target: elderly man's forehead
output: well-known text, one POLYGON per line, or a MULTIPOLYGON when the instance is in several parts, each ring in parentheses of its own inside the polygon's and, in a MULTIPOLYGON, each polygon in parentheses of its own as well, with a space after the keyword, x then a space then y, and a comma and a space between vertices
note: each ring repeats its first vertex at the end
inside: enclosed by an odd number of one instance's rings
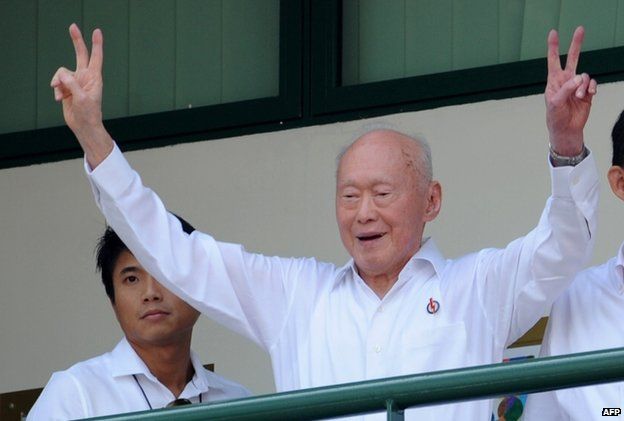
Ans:
POLYGON ((362 135, 356 139, 353 143, 354 146, 362 141, 367 141, 376 140, 384 142, 397 141, 412 141, 411 137, 403 133, 396 130, 390 129, 376 129, 367 132, 362 135))
POLYGON ((352 157, 354 154, 359 156, 361 152, 367 152, 372 149, 377 149, 386 153, 399 153, 410 163, 419 157, 422 152, 419 142, 404 134, 391 130, 377 130, 367 133, 360 137, 351 144, 338 156, 338 170, 346 157, 352 157))

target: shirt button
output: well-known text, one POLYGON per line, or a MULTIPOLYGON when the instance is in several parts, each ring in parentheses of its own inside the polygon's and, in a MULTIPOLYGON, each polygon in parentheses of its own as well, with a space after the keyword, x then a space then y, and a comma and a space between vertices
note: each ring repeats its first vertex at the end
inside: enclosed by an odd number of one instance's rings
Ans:
POLYGON ((381 313, 383 313, 384 309, 384 308, 381 304, 378 308, 378 312, 381 313))
POLYGON ((380 345, 376 345, 374 348, 374 352, 376 353, 380 353, 382 351, 382 347, 380 345))

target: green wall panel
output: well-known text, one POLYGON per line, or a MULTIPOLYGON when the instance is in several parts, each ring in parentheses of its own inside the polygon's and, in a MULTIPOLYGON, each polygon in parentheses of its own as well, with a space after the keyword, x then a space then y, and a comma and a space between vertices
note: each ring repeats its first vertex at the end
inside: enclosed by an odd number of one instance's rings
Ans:
POLYGON ((344 0, 342 12, 342 27, 343 31, 342 36, 342 85, 350 85, 360 83, 359 70, 359 17, 359 0, 344 0))
POLYGON ((559 26, 560 39, 561 45, 560 49, 567 52, 573 31, 577 26, 582 25, 586 28, 586 32, 582 50, 585 51, 613 46, 618 0, 600 0, 599 7, 596 2, 589 2, 585 0, 566 0, 562 2, 559 26))
POLYGON ((453 6, 453 69, 462 69, 498 63, 498 0, 455 0, 453 6))
POLYGON ((377 0, 360 1, 359 15, 360 27, 359 39, 360 55, 359 72, 361 81, 366 82, 399 78, 404 76, 405 56, 405 2, 401 0, 397 1, 377 0))
POLYGON ((547 50, 546 38, 551 28, 559 28, 559 19, 561 7, 561 0, 525 0, 524 26, 521 49, 521 60, 524 60, 545 57, 547 50))
POLYGON ((104 62, 103 75, 105 88, 103 94, 103 114, 105 119, 127 116, 129 111, 128 102, 128 95, 129 79, 128 75, 129 31, 129 2, 125 0, 83 0, 83 18, 84 32, 90 46, 91 33, 96 28, 100 28, 104 35, 104 62))
POLYGON ((617 4, 616 19, 616 26, 614 34, 614 45, 616 46, 620 45, 624 45, 624 0, 618 0, 617 4))
POLYGON ((36 80, 37 44, 36 0, 0 0, 0 16, 11 16, 10 20, 6 18, 0 28, 0 49, 3 58, 0 62, 0 79, 4 88, 2 98, 0 102, 0 133, 32 129, 36 122, 36 106, 37 94, 32 82, 36 80))
POLYGON ((129 110, 131 115, 145 114, 174 109, 175 53, 175 0, 132 0, 130 4, 129 25, 129 110))
POLYGON ((73 21, 82 27, 82 2, 73 0, 40 0, 38 5, 37 70, 36 84, 33 88, 37 93, 37 128, 54 126, 64 124, 61 107, 55 102, 50 85, 51 78, 56 70, 62 66, 75 70, 75 55, 68 31, 69 26, 73 21))
POLYGON ((411 76, 428 74, 446 71, 452 67, 451 53, 453 46, 452 20, 453 0, 416 0, 406 2, 405 19, 406 23, 405 48, 405 74, 411 76))
POLYGON ((205 105, 217 104, 221 102, 222 71, 221 58, 223 53, 222 48, 222 0, 186 0, 177 2, 176 80, 175 103, 176 108, 188 108, 205 105))
POLYGON ((277 96, 279 92, 279 0, 228 0, 223 2, 223 54, 222 73, 223 77, 222 98, 223 102, 229 102, 254 98, 277 96))
POLYGON ((523 29, 524 15, 524 0, 499 0, 498 7, 499 48, 498 61, 501 63, 516 61, 520 60, 520 53, 523 29))

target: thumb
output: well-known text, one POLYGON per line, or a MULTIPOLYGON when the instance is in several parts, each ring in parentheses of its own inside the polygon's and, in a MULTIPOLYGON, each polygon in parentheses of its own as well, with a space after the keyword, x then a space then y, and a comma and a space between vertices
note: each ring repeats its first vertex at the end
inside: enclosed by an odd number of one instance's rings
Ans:
MULTIPOLYGON (((83 95, 83 91, 79 84, 76 80, 73 75, 66 73, 61 73, 58 77, 63 87, 65 92, 69 91, 69 94, 74 97, 80 97, 83 95)), ((70 95, 65 95, 66 97, 70 95)))
POLYGON ((566 102, 569 98, 575 96, 576 89, 583 83, 583 77, 580 75, 576 75, 575 77, 571 78, 564 83, 556 94, 552 98, 552 103, 554 106, 558 106, 566 102))

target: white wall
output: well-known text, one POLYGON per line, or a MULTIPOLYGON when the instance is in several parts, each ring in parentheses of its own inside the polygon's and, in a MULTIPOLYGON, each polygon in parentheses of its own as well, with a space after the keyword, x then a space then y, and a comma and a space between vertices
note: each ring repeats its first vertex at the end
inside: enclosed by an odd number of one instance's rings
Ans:
MULTIPOLYGON (((80 159, 0 171, 0 393, 44 385, 51 372, 111 349, 121 335, 94 267, 93 247, 105 224, 92 200, 80 159)), ((130 162, 172 210, 184 216, 199 229, 209 232, 221 240, 244 243, 249 250, 288 256, 314 256, 341 264, 348 259, 337 234, 333 211, 334 159, 341 146, 351 140, 364 122, 358 121, 214 141, 127 153, 130 162)), ((500 246, 529 230, 536 223, 550 188, 546 162, 547 140, 542 95, 505 100, 485 102, 389 116, 383 119, 406 131, 424 134, 432 144, 435 177, 442 181, 444 197, 441 215, 427 230, 449 257, 487 246, 500 246)), ((203 319, 196 329, 194 347, 206 362, 215 362, 217 372, 248 385, 257 394, 274 391, 269 359, 254 345, 203 319)), ((586 132, 587 143, 596 155, 601 175, 605 173, 610 163, 610 130, 624 103, 624 82, 601 86, 586 132)), ((624 207, 610 193, 603 177, 600 229, 594 263, 612 256, 623 237, 619 223, 624 207)))

